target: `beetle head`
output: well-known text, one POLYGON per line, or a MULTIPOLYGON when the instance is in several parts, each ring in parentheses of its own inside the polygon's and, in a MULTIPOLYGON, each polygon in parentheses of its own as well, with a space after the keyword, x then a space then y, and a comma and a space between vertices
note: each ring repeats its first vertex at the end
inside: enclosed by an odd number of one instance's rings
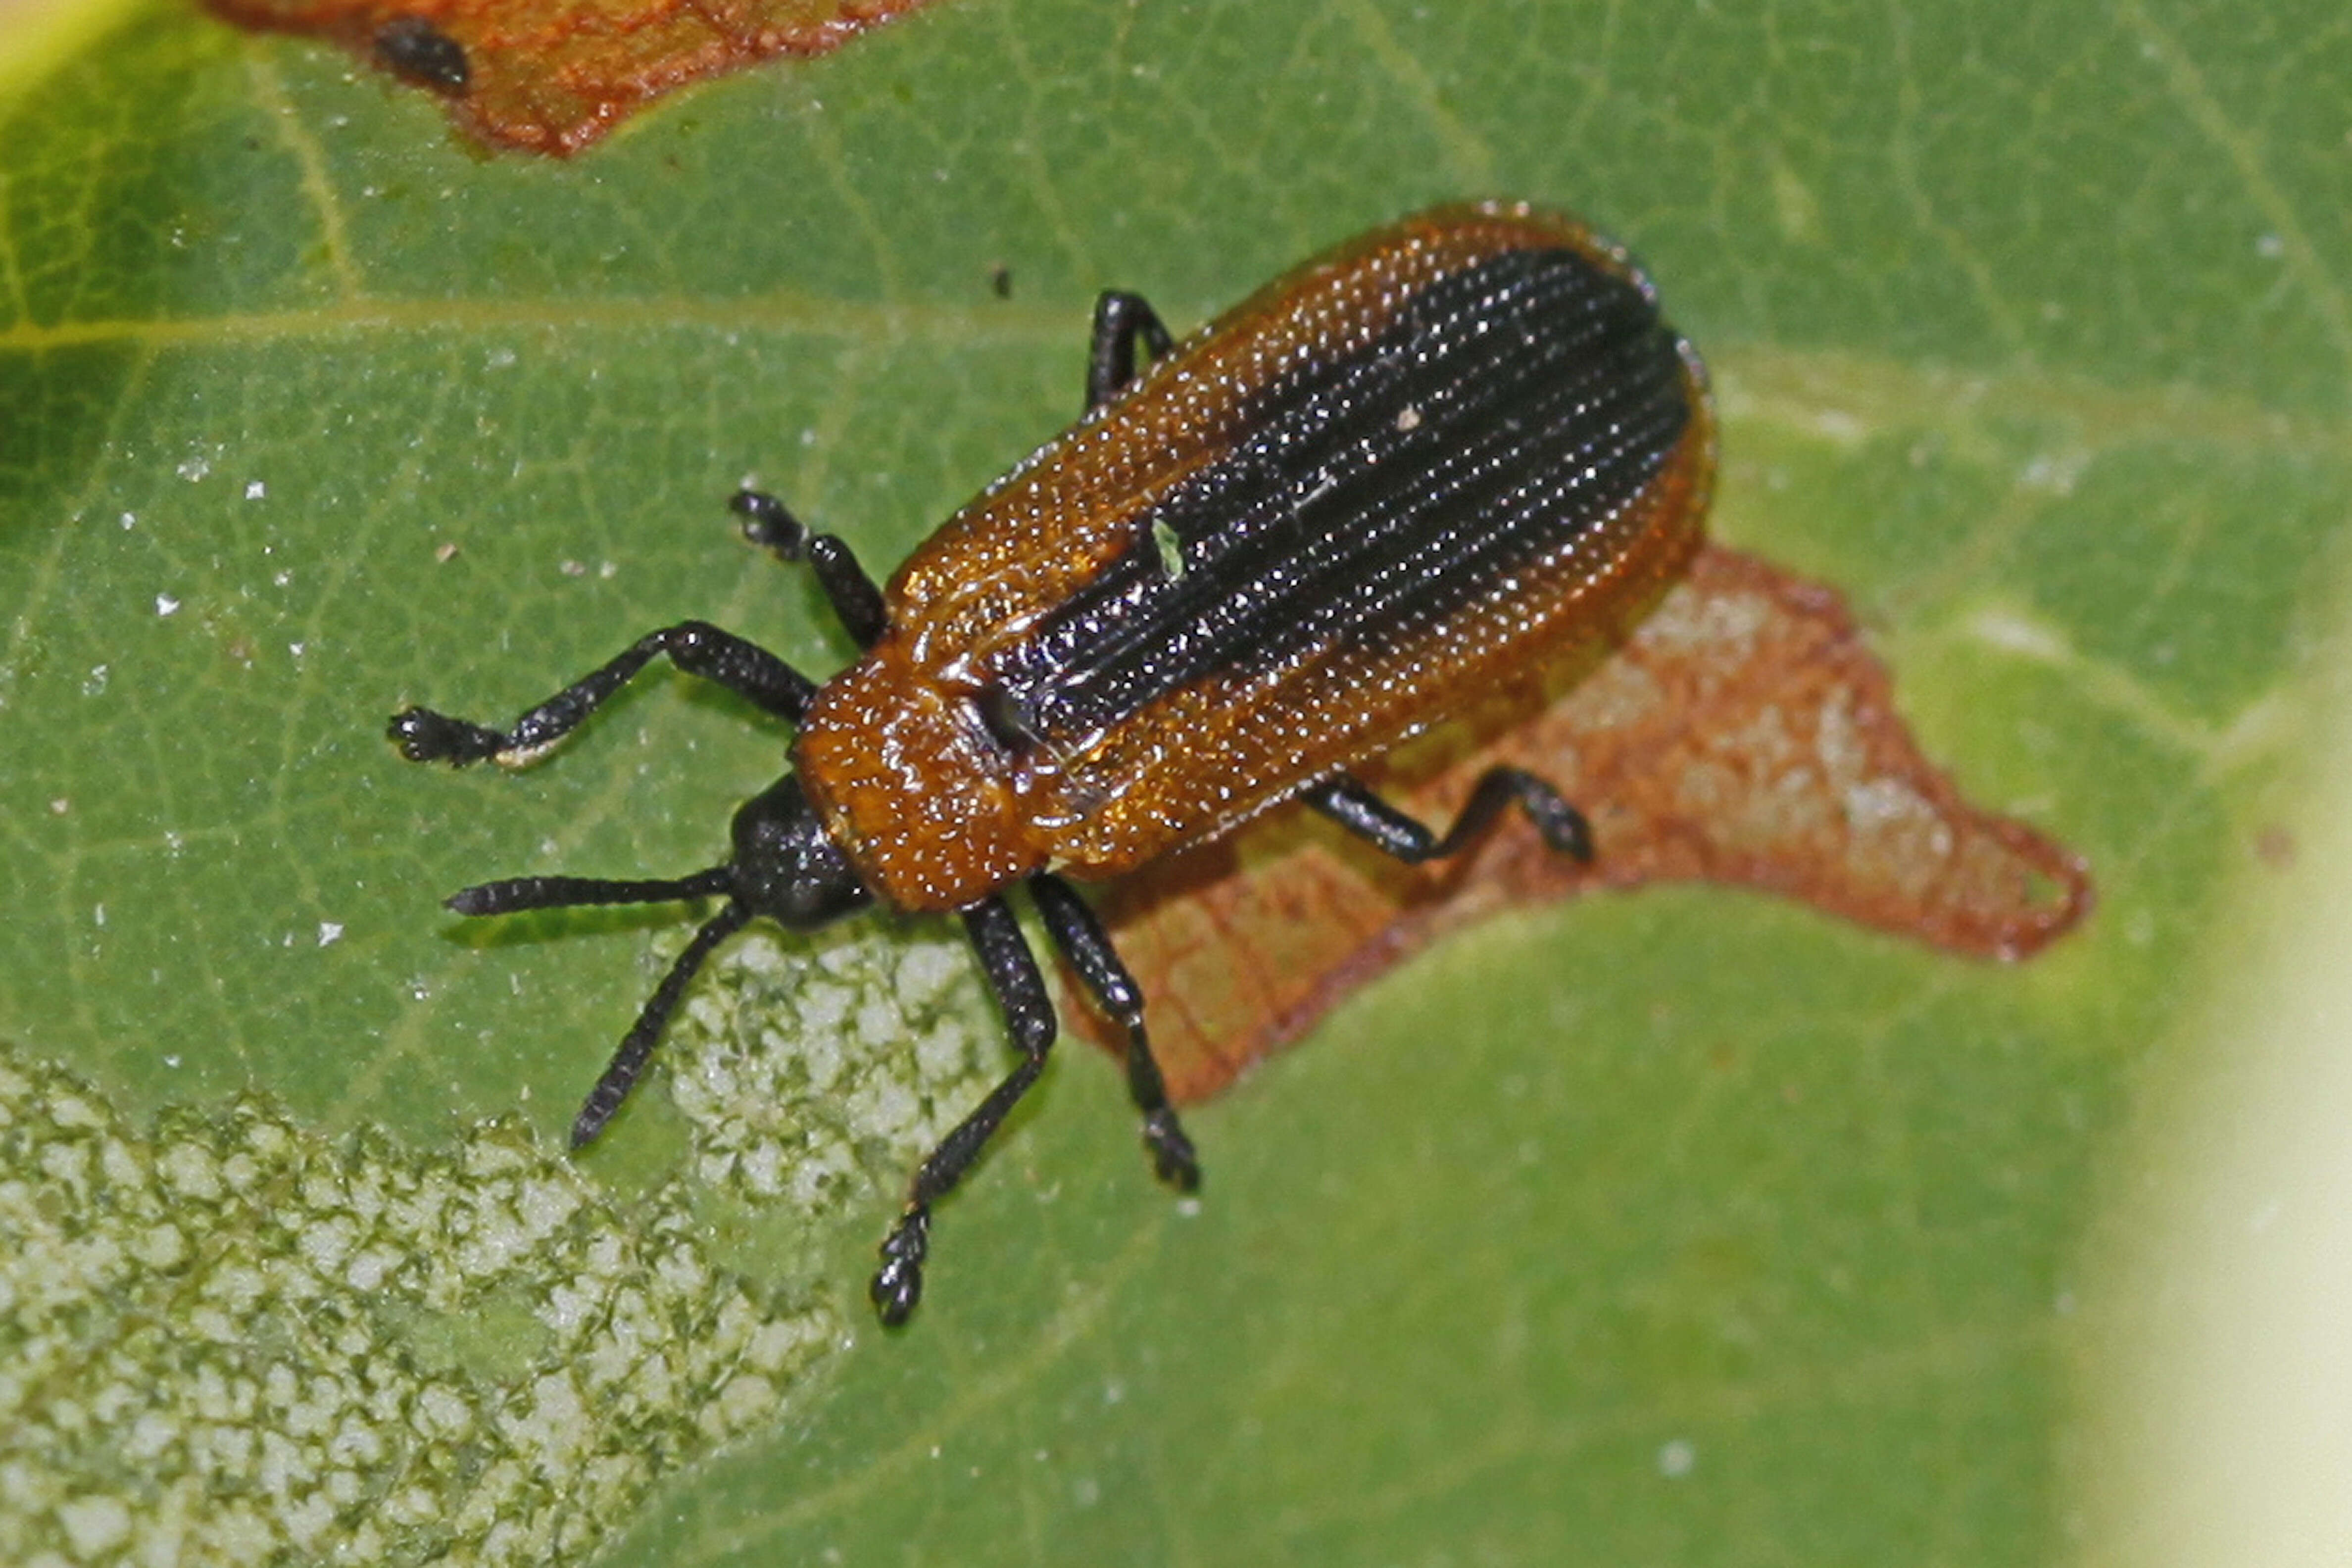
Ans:
POLYGON ((751 911, 793 929, 810 929, 825 924, 869 905, 873 896, 805 795, 796 774, 787 773, 768 790, 746 802, 736 813, 731 829, 735 855, 730 868, 735 898, 751 911))

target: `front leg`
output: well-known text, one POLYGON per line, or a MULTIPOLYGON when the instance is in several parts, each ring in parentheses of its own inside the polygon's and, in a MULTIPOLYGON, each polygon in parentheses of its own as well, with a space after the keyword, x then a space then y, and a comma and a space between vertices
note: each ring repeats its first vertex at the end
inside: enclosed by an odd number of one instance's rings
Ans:
POLYGON ((849 545, 838 536, 809 531, 775 496, 745 489, 730 499, 730 508, 744 520, 740 528, 745 538, 791 563, 805 562, 811 568, 835 615, 860 648, 869 647, 887 631, 887 615, 880 591, 856 558, 849 545))
POLYGON ((815 685, 768 650, 707 623, 691 620, 649 634, 615 658, 522 714, 509 730, 499 731, 416 706, 392 719, 387 733, 410 761, 444 761, 458 766, 492 758, 513 764, 526 762, 569 733, 656 656, 667 655, 677 668, 738 693, 775 716, 797 724, 814 693, 815 685))
POLYGON ((959 1184, 1013 1108, 1038 1079, 1057 1031, 1051 996, 1013 912, 1002 897, 991 897, 961 916, 990 989, 996 997, 1023 1059, 940 1143, 918 1169, 905 1210, 879 1249, 883 1263, 871 1282, 870 1296, 884 1324, 903 1324, 920 1300, 933 1204, 959 1184))

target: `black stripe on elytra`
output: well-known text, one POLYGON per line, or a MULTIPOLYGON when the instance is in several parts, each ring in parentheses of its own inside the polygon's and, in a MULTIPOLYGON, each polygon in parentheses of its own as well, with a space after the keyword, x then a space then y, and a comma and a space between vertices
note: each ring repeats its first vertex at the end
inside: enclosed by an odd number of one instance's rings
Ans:
POLYGON ((1508 251, 1427 284, 1365 351, 1304 367, 1249 399, 1234 448, 1195 473, 1145 515, 1141 540, 999 657, 982 710, 999 737, 1013 746, 1079 742, 1176 689, 1221 674, 1261 671, 1331 644, 1404 644, 1475 600, 1496 592, 1511 573, 1557 553, 1637 498, 1667 461, 1691 416, 1677 341, 1639 287, 1570 249, 1508 251))

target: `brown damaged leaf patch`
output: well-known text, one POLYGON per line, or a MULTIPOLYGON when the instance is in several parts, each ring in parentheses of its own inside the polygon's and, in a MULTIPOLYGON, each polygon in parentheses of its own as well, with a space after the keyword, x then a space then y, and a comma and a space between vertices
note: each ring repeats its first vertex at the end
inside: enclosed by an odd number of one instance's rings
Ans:
POLYGON ((872 26, 920 8, 928 0, 206 0, 215 13, 244 27, 317 37, 350 48, 364 61, 444 99, 457 127, 488 145, 563 155, 587 147, 635 111, 668 91, 782 56, 804 58, 828 53, 872 26))
MULTIPOLYGON (((1306 813, 1289 810, 1108 888, 1099 906, 1151 1004, 1153 1042, 1173 1097, 1186 1102, 1213 1095, 1255 1061, 1298 1038, 1348 992, 1445 934, 1510 906, 1663 880, 1705 880, 1767 889, 1869 926, 1977 958, 2024 959, 2081 921, 2094 897, 2085 863, 2033 828, 1972 806, 1919 752, 1893 706, 1889 675, 1866 648, 1840 595, 1749 556, 1712 545, 1622 648, 1566 691, 1538 686, 1497 695, 1465 721, 1412 746, 1363 776, 1425 822, 1450 823, 1480 773, 1500 763, 1526 767, 1550 780, 1591 816, 1599 854, 1590 868, 1547 850, 1526 822, 1510 813, 1476 849, 1441 866, 1406 868, 1306 813)), ((1076 1008, 1083 1034, 1116 1049, 1100 1018, 1076 1008)))

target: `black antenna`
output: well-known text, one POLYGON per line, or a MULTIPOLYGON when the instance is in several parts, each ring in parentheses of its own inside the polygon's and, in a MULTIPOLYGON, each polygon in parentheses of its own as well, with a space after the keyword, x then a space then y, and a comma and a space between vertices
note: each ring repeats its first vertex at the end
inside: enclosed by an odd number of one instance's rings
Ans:
POLYGON ((740 901, 732 901, 700 927, 651 996, 574 1119, 570 1143, 576 1152, 598 1135, 635 1086, 688 984, 717 947, 748 923, 752 911, 740 901))
MULTIPOLYGON (((594 1140, 632 1090, 688 983, 718 946, 746 925, 754 912, 740 900, 734 899, 699 928, 646 1005, 575 1118, 570 1142, 575 1151, 594 1140)), ((558 876, 519 878, 469 887, 444 900, 446 908, 466 916, 486 916, 551 908, 659 902, 698 899, 734 891, 733 868, 720 866, 673 879, 604 879, 558 876)))
POLYGON ((717 867, 679 879, 617 880, 557 876, 519 878, 468 887, 443 900, 446 908, 466 916, 482 916, 551 908, 688 900, 732 891, 731 868, 717 867))

